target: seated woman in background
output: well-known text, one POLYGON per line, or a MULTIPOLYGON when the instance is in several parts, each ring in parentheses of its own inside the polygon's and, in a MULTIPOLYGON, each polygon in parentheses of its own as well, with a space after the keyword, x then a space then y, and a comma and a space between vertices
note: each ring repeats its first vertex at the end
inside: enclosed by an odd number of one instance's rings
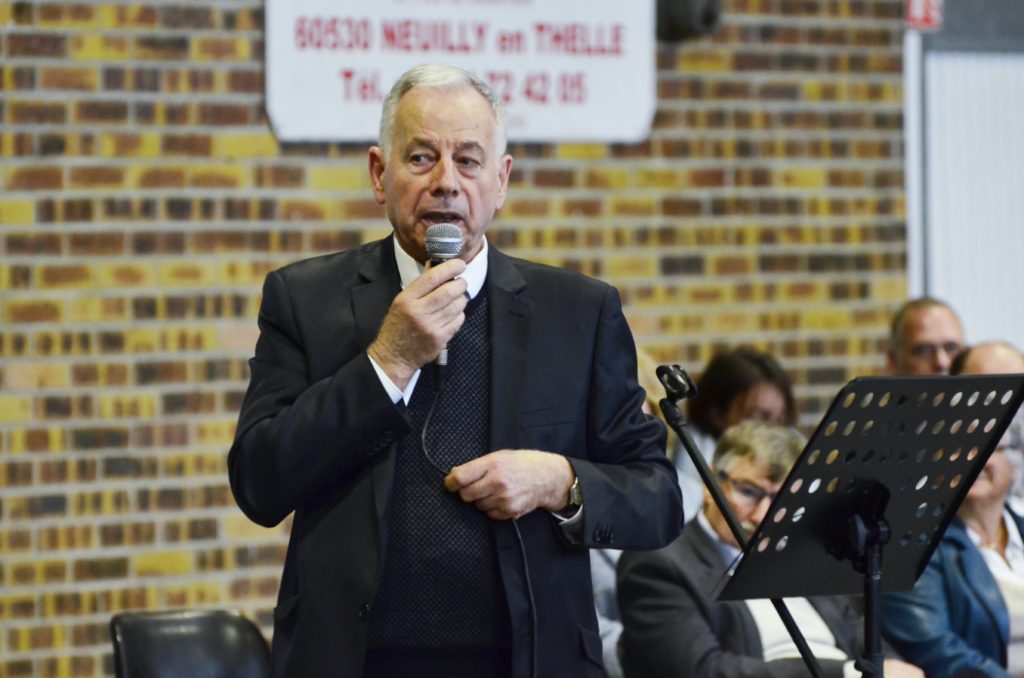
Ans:
MULTIPOLYGON (((690 430, 691 436, 705 459, 710 462, 718 439, 724 430, 741 421, 750 420, 765 423, 792 426, 796 424, 796 406, 790 381, 782 367, 771 355, 744 347, 716 354, 696 381, 697 396, 687 402, 687 413, 692 426, 690 430)), ((682 494, 685 520, 690 520, 700 512, 704 495, 703 483, 690 457, 677 440, 674 452, 682 494)))
MULTIPOLYGON (((1024 677, 1024 520, 1006 506, 1007 494, 1020 468, 1022 439, 1019 426, 1011 426, 974 482, 926 568, 910 592, 883 595, 883 631, 888 642, 908 660, 921 667, 929 678, 956 676, 1024 677)), ((1004 343, 988 343, 966 350, 953 363, 952 374, 995 374, 1024 372, 1024 355, 1004 343)))

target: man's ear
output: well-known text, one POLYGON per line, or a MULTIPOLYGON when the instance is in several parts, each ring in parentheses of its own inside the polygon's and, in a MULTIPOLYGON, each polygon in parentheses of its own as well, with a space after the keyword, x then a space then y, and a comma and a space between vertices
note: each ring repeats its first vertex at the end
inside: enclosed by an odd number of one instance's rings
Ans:
POLYGON ((368 166, 372 189, 376 202, 383 205, 385 202, 385 195, 383 177, 385 170, 384 152, 379 146, 373 146, 369 149, 368 166))

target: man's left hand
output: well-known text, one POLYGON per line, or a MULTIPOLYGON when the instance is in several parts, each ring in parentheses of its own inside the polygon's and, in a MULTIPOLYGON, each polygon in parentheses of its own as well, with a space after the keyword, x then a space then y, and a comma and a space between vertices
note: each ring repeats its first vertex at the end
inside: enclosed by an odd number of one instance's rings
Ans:
POLYGON ((567 458, 561 455, 537 450, 498 450, 453 468, 444 481, 447 490, 458 494, 463 501, 472 503, 489 517, 496 520, 514 519, 540 508, 550 511, 557 511, 567 506, 569 489, 575 478, 575 473, 567 458))

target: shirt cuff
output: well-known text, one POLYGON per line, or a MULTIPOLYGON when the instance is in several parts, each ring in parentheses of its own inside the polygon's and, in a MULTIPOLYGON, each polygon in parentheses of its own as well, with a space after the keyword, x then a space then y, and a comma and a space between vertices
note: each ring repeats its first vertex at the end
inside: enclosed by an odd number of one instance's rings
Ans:
POLYGON ((412 394, 419 377, 421 370, 417 369, 411 377, 404 391, 398 388, 379 365, 375 361, 368 353, 367 356, 381 383, 385 389, 392 403, 395 404, 401 399, 407 405, 411 400, 412 394))
POLYGON ((863 674, 854 666, 856 660, 848 660, 843 663, 843 678, 861 678, 863 674))

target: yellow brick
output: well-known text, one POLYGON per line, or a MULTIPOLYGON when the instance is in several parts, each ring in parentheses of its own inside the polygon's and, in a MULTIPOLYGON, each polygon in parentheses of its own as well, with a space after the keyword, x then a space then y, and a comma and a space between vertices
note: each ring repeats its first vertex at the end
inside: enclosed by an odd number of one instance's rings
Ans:
POLYGON ((68 322, 93 323, 130 320, 128 303, 121 299, 110 299, 98 297, 88 297, 71 300, 68 311, 68 322))
MULTIPOLYGON (((19 200, 7 199, 5 200, 0 200, 0 225, 31 225, 35 223, 35 206, 33 202, 29 200, 19 200)), ((3 147, 7 148, 8 144, 3 147)))
POLYGON ((130 44, 128 38, 96 34, 79 34, 71 37, 68 42, 68 59, 72 61, 124 61, 130 56, 130 44))
POLYGON ((908 297, 907 279, 904 277, 884 278, 872 277, 872 284, 873 298, 880 301, 903 301, 908 297))
POLYGON ((160 265, 157 273, 159 284, 166 287, 182 287, 207 286, 217 282, 216 266, 208 262, 185 262, 164 263, 160 265))
POLYGON ((757 330, 755 316, 747 312, 739 313, 723 313, 709 318, 708 327, 708 331, 715 334, 723 333, 753 332, 757 330))
POLYGON ((624 169, 599 168, 588 171, 587 175, 587 185, 608 189, 622 189, 630 186, 632 177, 630 171, 624 169))
POLYGON ((826 171, 820 168, 814 168, 806 167, 802 168, 794 167, 774 171, 773 184, 777 186, 803 188, 822 188, 826 186, 827 182, 826 171))
POLYGON ((217 329, 218 334, 216 344, 219 349, 227 351, 240 351, 249 356, 259 336, 258 327, 255 322, 245 322, 247 323, 218 324, 217 329))
POLYGON ((370 189, 369 173, 364 166, 343 167, 317 166, 306 169, 306 188, 313 190, 351 190, 355 189, 366 190, 370 189))
POLYGON ((4 395, 0 395, 0 422, 26 422, 31 420, 31 398, 27 397, 4 395))
POLYGON ((131 571, 137 576, 169 576, 190 574, 193 570, 193 559, 191 553, 178 551, 140 553, 131 557, 131 571))
POLYGON ((150 287, 156 285, 156 274, 151 264, 118 264, 96 265, 94 272, 97 287, 103 289, 117 289, 129 287, 150 287))
POLYGON ((171 329, 165 329, 160 332, 160 351, 192 351, 207 350, 218 348, 216 341, 217 330, 211 326, 171 329))
POLYGON ((200 422, 196 424, 196 437, 195 442, 202 445, 229 445, 233 440, 236 425, 234 420, 214 422, 200 422))
POLYGON ((276 157, 278 153, 278 146, 274 136, 269 132, 256 134, 221 134, 214 136, 211 156, 227 158, 276 157))
POLYGON ((721 72, 731 70, 732 65, 729 53, 725 51, 708 51, 683 51, 680 56, 679 63, 679 69, 686 72, 721 72))
POLYGON ((125 133, 107 133, 100 136, 100 157, 158 157, 162 154, 161 149, 161 139, 158 133, 130 133, 130 137, 133 143, 129 144, 124 143, 125 133))
POLYGON ((563 159, 598 159, 608 157, 609 149, 608 145, 598 144, 586 144, 567 143, 556 145, 556 157, 563 159))
POLYGON ((241 188, 251 187, 251 169, 240 165, 222 165, 214 167, 203 167, 193 168, 188 175, 189 185, 194 187, 241 188))
POLYGON ((636 256, 634 257, 613 257, 607 263, 607 275, 612 278, 637 277, 645 277, 657 275, 657 261, 649 256, 636 256))
POLYGON ((655 202, 652 198, 640 197, 619 197, 610 200, 610 209, 611 213, 619 216, 646 216, 655 214, 655 202))
POLYGON ((646 188, 664 188, 668 189, 677 188, 683 185, 684 179, 677 171, 669 169, 657 169, 655 170, 639 170, 634 173, 634 183, 637 187, 646 188))
POLYGON ((4 387, 12 389, 33 389, 66 387, 70 385, 70 368, 67 364, 15 362, 8 365, 4 371, 4 387))
POLYGON ((267 540, 280 535, 281 527, 265 528, 251 521, 243 515, 230 515, 222 518, 223 532, 223 537, 228 540, 248 541, 267 540))
POLYGON ((220 279, 226 284, 234 286, 237 285, 257 285, 262 283, 266 275, 266 271, 262 270, 262 266, 254 262, 240 261, 232 261, 221 264, 221 270, 219 274, 220 279))
POLYGON ((156 395, 148 393, 120 393, 115 395, 105 395, 99 398, 99 412, 102 419, 133 417, 134 418, 149 418, 157 415, 156 395))
POLYGON ((801 313, 802 318, 801 329, 806 330, 824 330, 847 329, 853 326, 849 313, 845 310, 821 309, 819 310, 806 310, 801 313))
POLYGON ((148 353, 157 351, 159 347, 159 334, 157 330, 153 329, 132 329, 124 331, 124 340, 125 352, 130 353, 148 353))

